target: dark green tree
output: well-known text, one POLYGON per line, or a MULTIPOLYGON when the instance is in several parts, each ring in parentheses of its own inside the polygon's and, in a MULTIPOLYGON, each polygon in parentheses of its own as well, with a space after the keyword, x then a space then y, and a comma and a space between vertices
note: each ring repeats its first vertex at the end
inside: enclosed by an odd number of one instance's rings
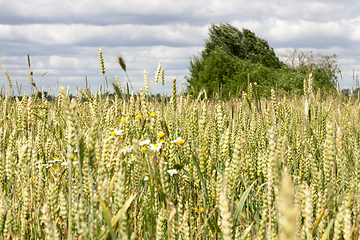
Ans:
POLYGON ((357 99, 359 97, 360 93, 360 88, 355 88, 357 89, 353 90, 352 96, 356 97, 357 99))
POLYGON ((267 67, 280 68, 283 64, 278 58, 275 54, 274 50, 268 45, 267 41, 256 36, 254 33, 247 29, 243 29, 243 31, 241 31, 235 27, 229 24, 225 24, 215 25, 213 23, 209 29, 209 38, 205 44, 205 48, 202 52, 201 56, 204 59, 217 49, 220 49, 226 52, 230 55, 238 58, 244 60, 251 60, 252 63, 260 63, 267 67))
POLYGON ((185 77, 188 84, 188 91, 196 91, 193 93, 197 93, 202 89, 206 89, 207 93, 211 95, 212 93, 217 91, 221 85, 225 95, 230 91, 235 92, 242 89, 247 86, 247 75, 250 73, 251 81, 254 82, 253 74, 249 71, 253 70, 255 75, 262 81, 263 86, 268 81, 259 72, 259 68, 263 74, 274 71, 266 68, 278 69, 284 66, 275 54, 274 50, 268 45, 267 41, 256 36, 254 33, 247 29, 240 30, 228 24, 212 25, 209 29, 209 39, 206 40, 204 48, 198 57, 194 56, 190 61, 190 76, 185 77))
POLYGON ((341 92, 342 95, 346 97, 350 97, 351 95, 351 90, 349 89, 342 89, 341 92))
POLYGON ((304 79, 308 78, 308 74, 312 71, 314 81, 312 86, 316 89, 320 88, 327 91, 332 90, 337 86, 337 79, 336 74, 340 72, 337 66, 336 55, 330 56, 324 56, 320 55, 313 57, 311 51, 299 51, 295 50, 289 52, 289 59, 292 64, 288 66, 280 61, 273 49, 269 45, 266 40, 257 37, 254 33, 247 29, 240 30, 235 27, 228 24, 212 25, 209 29, 209 38, 205 41, 205 45, 199 56, 194 56, 190 61, 189 71, 190 75, 185 77, 188 86, 187 91, 192 94, 197 95, 202 89, 206 90, 207 95, 210 96, 218 92, 223 96, 235 95, 240 91, 246 89, 249 83, 257 82, 260 95, 264 95, 269 96, 271 88, 281 89, 287 92, 292 92, 303 93, 303 87, 304 79), (298 62, 297 66, 294 62, 298 62))

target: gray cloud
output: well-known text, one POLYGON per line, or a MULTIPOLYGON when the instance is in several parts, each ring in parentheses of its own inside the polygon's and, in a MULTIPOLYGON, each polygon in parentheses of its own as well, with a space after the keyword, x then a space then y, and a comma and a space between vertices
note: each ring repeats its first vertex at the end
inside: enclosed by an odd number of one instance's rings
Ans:
MULTIPOLYGON (((165 65, 166 81, 165 91, 170 93, 172 77, 176 77, 179 84, 188 73, 189 58, 200 52, 208 35, 209 24, 229 23, 241 29, 246 27, 268 41, 278 54, 286 48, 294 47, 311 49, 315 53, 326 55, 337 54, 339 66, 343 73, 344 81, 340 83, 342 88, 350 88, 354 85, 352 79, 352 70, 359 71, 360 49, 359 45, 360 37, 360 4, 356 1, 321 0, 316 1, 274 0, 250 2, 233 0, 221 1, 190 0, 180 1, 147 1, 143 0, 129 1, 121 1, 105 0, 100 2, 95 0, 63 1, 47 0, 49 1, 0 0, 0 53, 2 63, 1 70, 7 69, 12 79, 23 85, 24 90, 29 88, 27 60, 26 55, 31 54, 31 67, 35 74, 35 80, 41 85, 55 89, 57 84, 69 85, 73 91, 77 86, 84 87, 86 75, 94 91, 104 80, 99 67, 98 53, 99 47, 103 49, 108 80, 114 80, 114 74, 118 75, 124 85, 126 77, 117 63, 116 54, 121 53, 126 61, 129 75, 137 89, 142 88, 143 80, 142 72, 146 69, 150 82, 160 61, 165 65), (40 77, 45 71, 49 71, 44 77, 40 77)), ((0 74, 0 85, 7 85, 6 74, 0 74)))

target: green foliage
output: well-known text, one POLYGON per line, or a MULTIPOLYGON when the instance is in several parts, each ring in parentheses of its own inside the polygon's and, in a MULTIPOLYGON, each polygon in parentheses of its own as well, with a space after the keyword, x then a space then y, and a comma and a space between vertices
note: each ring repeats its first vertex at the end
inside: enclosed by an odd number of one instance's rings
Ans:
POLYGON ((269 96, 271 88, 281 89, 287 92, 295 92, 302 93, 304 80, 307 78, 309 73, 313 71, 313 87, 316 89, 320 88, 328 91, 337 85, 337 80, 336 75, 339 71, 336 64, 336 55, 330 56, 317 55, 317 59, 311 55, 303 60, 307 63, 296 67, 289 67, 282 63, 275 54, 273 49, 268 45, 267 41, 256 36, 254 33, 247 29, 240 30, 235 27, 228 24, 221 24, 219 25, 212 25, 209 29, 209 36, 199 57, 195 56, 190 61, 189 72, 191 76, 184 76, 188 84, 187 92, 196 95, 202 90, 205 89, 208 96, 212 96, 216 93, 226 98, 232 96, 247 88, 248 82, 252 83, 256 82, 259 86, 259 94, 269 96))
POLYGON ((350 97, 351 95, 351 90, 349 89, 342 89, 341 92, 342 95, 346 97, 350 97))
POLYGON ((218 49, 210 53, 208 57, 204 59, 196 58, 190 63, 194 66, 193 70, 197 69, 197 74, 192 78, 188 78, 188 84, 193 87, 196 94, 202 89, 206 89, 207 95, 211 96, 219 91, 221 86, 222 94, 223 96, 234 95, 243 89, 246 89, 248 84, 248 72, 249 76, 250 82, 261 82, 259 89, 261 93, 265 93, 268 88, 274 84, 275 80, 273 72, 271 69, 259 63, 252 63, 251 60, 240 60, 232 56, 223 50, 218 49))
POLYGON ((352 95, 356 97, 358 97, 358 96, 360 92, 360 88, 356 88, 353 92, 352 95))
POLYGON ((213 25, 213 23, 209 29, 209 38, 206 43, 203 51, 201 55, 203 59, 204 59, 217 49, 220 49, 226 52, 230 55, 237 58, 244 60, 249 60, 253 63, 260 63, 267 67, 279 68, 283 65, 276 56, 273 48, 270 48, 266 40, 257 37, 254 33, 247 29, 243 29, 243 31, 241 31, 235 27, 228 24, 213 25))
POLYGON ((309 66, 312 71, 313 71, 314 83, 314 87, 315 89, 320 88, 324 90, 328 91, 332 89, 338 85, 338 81, 337 74, 341 72, 340 71, 337 65, 336 56, 336 54, 329 56, 319 55, 319 53, 317 58, 315 58, 311 55, 308 60, 309 60, 309 66))

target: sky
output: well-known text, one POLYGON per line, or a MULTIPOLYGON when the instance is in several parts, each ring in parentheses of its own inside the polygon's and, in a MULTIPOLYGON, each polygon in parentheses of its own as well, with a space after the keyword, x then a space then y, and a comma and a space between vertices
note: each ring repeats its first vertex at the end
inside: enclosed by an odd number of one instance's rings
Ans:
MULTIPOLYGON (((165 1, 157 0, 148 1, 140 0, 125 1, 121 0, 49 0, 45 1, 35 0, 0 0, 0 86, 9 87, 4 70, 8 71, 16 96, 21 85, 21 93, 30 91, 29 70, 33 71, 35 84, 56 95, 60 86, 69 87, 73 94, 77 87, 84 88, 86 77, 92 91, 97 91, 104 81, 99 62, 99 49, 102 48, 108 82, 115 81, 116 74, 124 87, 128 79, 117 61, 117 53, 124 57, 127 72, 135 91, 144 88, 143 72, 146 71, 152 93, 159 92, 171 93, 172 79, 176 77, 178 88, 181 82, 187 83, 184 77, 189 75, 188 67, 191 57, 197 56, 204 46, 210 24, 228 23, 240 29, 246 28, 267 41, 281 60, 284 53, 291 48, 306 49, 324 55, 337 55, 338 65, 342 73, 342 81, 339 75, 341 89, 356 87, 352 75, 360 73, 360 1, 350 1, 327 0, 320 1, 270 0, 247 1, 239 0, 169 0, 165 1), (165 70, 165 86, 152 84, 160 61, 165 70), (28 66, 27 53, 31 62, 30 70, 28 66)), ((111 84, 108 89, 112 91, 111 84)))

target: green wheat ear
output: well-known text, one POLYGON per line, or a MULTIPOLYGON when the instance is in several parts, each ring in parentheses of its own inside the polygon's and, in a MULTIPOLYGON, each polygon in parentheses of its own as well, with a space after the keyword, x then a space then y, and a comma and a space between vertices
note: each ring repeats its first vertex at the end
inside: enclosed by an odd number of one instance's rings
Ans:
POLYGON ((5 74, 6 74, 7 78, 10 88, 11 90, 12 88, 12 84, 11 79, 7 71, 8 70, 4 70, 5 74))
POLYGON ((124 60, 122 56, 121 55, 117 55, 119 65, 120 65, 124 72, 125 72, 129 82, 132 90, 133 90, 133 88, 130 80, 126 71, 126 65, 124 60))
POLYGON ((126 65, 124 60, 122 56, 121 55, 117 55, 119 64, 124 71, 125 73, 126 71, 126 65))
POLYGON ((113 87, 115 91, 115 92, 118 96, 119 97, 121 98, 122 96, 122 92, 118 85, 116 83, 112 82, 113 87))
POLYGON ((105 75, 105 69, 103 55, 101 47, 99 50, 99 58, 101 70, 102 74, 105 75))

